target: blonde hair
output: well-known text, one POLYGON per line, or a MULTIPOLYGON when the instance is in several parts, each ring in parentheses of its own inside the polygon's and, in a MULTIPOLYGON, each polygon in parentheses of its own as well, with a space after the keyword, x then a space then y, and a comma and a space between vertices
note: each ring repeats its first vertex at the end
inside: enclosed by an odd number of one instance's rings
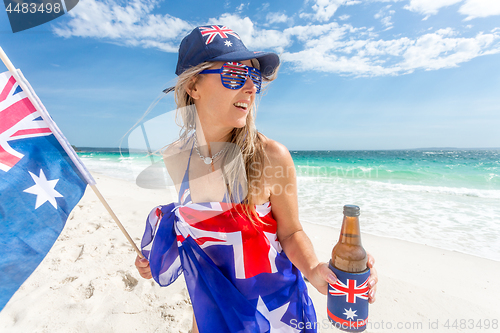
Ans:
MULTIPOLYGON (((254 102, 251 109, 248 113, 245 126, 241 128, 234 128, 231 133, 228 148, 224 154, 222 162, 222 173, 231 199, 236 201, 245 203, 244 208, 245 214, 253 221, 254 217, 260 220, 255 210, 256 197, 254 191, 262 186, 262 178, 264 166, 265 153, 262 138, 255 127, 256 105, 254 102), (242 174, 246 176, 247 189, 245 197, 241 198, 242 191, 237 184, 242 174), (233 162, 237 160, 238 155, 242 157, 243 163, 233 162)), ((188 91, 197 81, 199 72, 212 66, 213 62, 204 62, 196 66, 189 68, 180 74, 174 90, 178 113, 176 116, 178 123, 181 127, 179 141, 186 142, 196 129, 196 111, 193 98, 189 95, 188 91)), ((263 77, 263 85, 274 80, 277 76, 277 67, 272 74, 263 77)), ((252 58, 252 65, 258 68, 258 61, 252 58)))

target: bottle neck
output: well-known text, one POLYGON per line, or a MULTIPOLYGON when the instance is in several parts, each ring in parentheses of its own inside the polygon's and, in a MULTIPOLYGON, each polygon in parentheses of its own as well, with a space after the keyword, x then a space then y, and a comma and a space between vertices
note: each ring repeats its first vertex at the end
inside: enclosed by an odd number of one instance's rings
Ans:
POLYGON ((344 216, 340 235, 339 239, 339 243, 354 245, 361 245, 361 241, 359 221, 359 217, 348 216, 344 216))

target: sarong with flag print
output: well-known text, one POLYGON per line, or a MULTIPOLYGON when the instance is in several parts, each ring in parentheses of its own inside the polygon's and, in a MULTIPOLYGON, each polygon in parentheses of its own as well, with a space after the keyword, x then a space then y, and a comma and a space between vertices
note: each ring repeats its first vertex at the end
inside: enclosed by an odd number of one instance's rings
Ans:
POLYGON ((147 219, 146 230, 142 240, 142 252, 149 260, 153 278, 162 286, 169 286, 183 271, 191 299, 198 327, 200 332, 317 332, 316 315, 304 281, 299 270, 293 265, 282 250, 276 234, 276 222, 272 216, 270 203, 256 206, 259 215, 263 222, 256 225, 244 214, 242 206, 218 202, 180 205, 174 203, 153 209, 147 219))

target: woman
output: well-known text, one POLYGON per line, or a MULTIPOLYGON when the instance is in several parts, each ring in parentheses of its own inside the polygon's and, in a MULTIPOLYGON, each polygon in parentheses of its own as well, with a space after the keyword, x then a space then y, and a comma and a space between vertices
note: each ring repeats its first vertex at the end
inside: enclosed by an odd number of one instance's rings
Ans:
MULTIPOLYGON (((155 208, 148 218, 147 228, 143 241, 143 252, 149 260, 136 258, 136 266, 143 278, 154 278, 161 285, 169 285, 184 271, 196 319, 193 323, 193 332, 225 331, 230 332, 246 331, 259 332, 305 327, 304 332, 316 332, 316 316, 300 271, 321 294, 326 294, 328 283, 335 283, 336 278, 326 263, 318 261, 311 242, 303 230, 299 221, 295 169, 290 153, 283 145, 266 137, 255 129, 255 98, 262 88, 262 80, 271 81, 276 75, 280 60, 275 53, 249 52, 236 33, 224 26, 205 26, 196 28, 181 42, 176 73, 180 77, 174 91, 182 122, 181 137, 165 150, 164 159, 168 172, 175 183, 179 194, 179 203, 155 208)), ((375 301, 376 272, 373 268, 370 280, 369 302, 375 301)), ((372 268, 374 260, 370 255, 368 266, 372 268)))

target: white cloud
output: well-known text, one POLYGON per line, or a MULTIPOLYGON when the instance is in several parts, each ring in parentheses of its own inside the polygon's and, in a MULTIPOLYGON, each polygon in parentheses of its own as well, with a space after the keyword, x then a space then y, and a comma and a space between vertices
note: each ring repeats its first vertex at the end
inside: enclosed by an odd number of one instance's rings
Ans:
POLYGON ((467 18, 464 20, 470 20, 476 18, 486 17, 496 15, 500 15, 500 0, 466 0, 466 2, 459 8, 459 12, 464 15, 467 15, 467 18))
MULTIPOLYGON (((424 21, 431 15, 436 15, 441 8, 464 2, 458 10, 460 14, 467 16, 465 20, 470 20, 476 18, 488 17, 489 16, 500 15, 500 0, 410 0, 410 3, 404 7, 405 9, 425 15, 424 21)), ((385 1, 383 0, 378 0, 379 1, 385 1)))
MULTIPOLYGON (((361 27, 354 27, 350 24, 334 22, 323 24, 296 25, 283 30, 267 29, 257 25, 248 17, 226 13, 198 24, 223 24, 238 32, 247 47, 252 50, 273 50, 282 54, 282 62, 291 64, 291 69, 299 71, 308 70, 345 75, 362 76, 398 75, 410 73, 416 70, 432 70, 455 67, 474 58, 489 54, 500 53, 500 28, 493 29, 488 33, 480 33, 473 37, 462 37, 459 32, 450 28, 434 31, 432 29, 414 38, 401 37, 385 40, 373 32, 373 28, 361 27)), ((159 49, 169 52, 177 52, 179 41, 194 28, 183 20, 167 15, 153 15, 151 12, 159 0, 133 0, 121 6, 114 0, 82 0, 76 8, 67 14, 71 19, 64 25, 58 24, 54 30, 57 35, 68 38, 73 37, 83 37, 99 39, 124 45, 159 49)), ((394 13, 389 4, 374 16, 388 28, 392 26, 391 18, 394 13)), ((284 22, 287 18, 286 14, 272 13, 267 18, 268 22, 284 22)), ((467 15, 480 15, 470 10, 467 15)))
POLYGON ((247 17, 242 18, 238 15, 226 13, 217 18, 212 18, 208 20, 208 24, 223 24, 229 27, 238 33, 242 40, 249 49, 259 50, 264 49, 273 49, 280 54, 290 43, 290 39, 281 31, 269 29, 268 30, 256 29, 253 22, 247 17))
POLYGON ((394 16, 395 12, 394 10, 390 10, 391 6, 392 5, 388 5, 384 7, 376 14, 374 16, 375 19, 380 19, 381 23, 387 28, 384 30, 388 30, 393 28, 392 16, 393 14, 394 16))
POLYGON ((500 53, 500 33, 479 34, 471 38, 465 38, 457 37, 458 33, 449 28, 426 34, 415 39, 405 37, 392 40, 377 40, 361 38, 360 34, 361 30, 344 25, 335 27, 326 33, 311 41, 305 42, 305 48, 298 52, 285 52, 282 56, 283 61, 293 63, 296 70, 303 71, 310 70, 358 76, 398 75, 411 73, 417 70, 434 70, 455 67, 462 63, 483 55, 500 53))
POLYGON ((157 2, 153 0, 133 0, 123 6, 112 0, 99 1, 95 0, 86 0, 81 2, 67 14, 71 19, 65 26, 59 25, 53 28, 55 34, 65 38, 74 37, 84 37, 102 39, 125 45, 157 48, 169 52, 177 52, 180 38, 186 35, 192 28, 187 22, 169 15, 156 15, 150 14, 157 2))
POLYGON ((248 47, 258 50, 273 49, 278 53, 283 52, 285 48, 291 44, 290 38, 280 31, 276 30, 256 30, 249 43, 245 42, 248 47))
POLYGON ((347 6, 361 3, 361 1, 355 0, 314 0, 315 4, 311 7, 315 13, 313 14, 304 13, 300 14, 300 18, 310 18, 317 21, 321 22, 325 22, 330 20, 330 19, 335 13, 339 7, 343 5, 347 6))
MULTIPOLYGON (((393 24, 391 20, 392 17, 390 16, 386 16, 381 19, 381 23, 386 27, 386 30, 392 29, 393 28, 393 24)), ((394 11, 390 11, 393 13, 394 13, 394 11)))
POLYGON ((243 10, 245 6, 245 5, 246 4, 242 3, 236 8, 236 12, 241 13, 243 10))
POLYGON ((276 23, 283 23, 287 21, 289 19, 286 14, 282 13, 277 13, 277 12, 275 13, 268 13, 266 17, 266 19, 267 23, 271 24, 276 23))
POLYGON ((357 56, 349 57, 336 55, 332 53, 328 54, 322 53, 315 49, 308 49, 295 53, 284 53, 282 57, 284 61, 292 62, 296 65, 298 70, 309 71, 327 72, 362 76, 369 72, 372 75, 383 75, 390 74, 389 70, 380 65, 371 62, 369 58, 357 56), (302 61, 307 58, 307 62, 302 61))
POLYGON ((424 35, 418 38, 411 46, 407 48, 403 56, 404 60, 400 64, 403 70, 412 71, 416 69, 434 70, 444 68, 456 67, 461 63, 468 61, 474 58, 485 54, 493 43, 500 38, 500 35, 486 34, 479 34, 475 37, 471 38, 460 38, 450 37, 456 34, 449 28, 444 30, 439 30, 434 33, 424 35))
POLYGON ((344 21, 350 18, 350 15, 348 15, 344 14, 344 15, 339 16, 339 20, 344 21))
POLYGON ((337 22, 333 22, 328 24, 318 25, 295 26, 284 30, 284 34, 289 37, 294 36, 300 41, 305 43, 306 47, 312 47, 316 45, 325 41, 324 38, 329 38, 334 40, 341 39, 345 35, 345 31, 349 29, 350 25, 340 26, 337 22))
POLYGON ((349 75, 362 76, 372 76, 393 74, 397 74, 400 69, 384 66, 386 62, 379 57, 388 55, 401 56, 411 41, 406 38, 390 41, 373 41, 369 39, 363 39, 357 38, 366 33, 365 29, 356 29, 349 25, 330 25, 330 29, 319 37, 306 43, 306 49, 294 53, 286 52, 282 55, 282 59, 286 62, 291 62, 296 66, 295 70, 311 70, 349 75))
POLYGON ((343 0, 317 0, 315 4, 311 8, 316 12, 315 17, 318 21, 327 21, 331 18, 338 8, 340 6, 346 2, 343 0))
POLYGON ((409 5, 404 6, 405 9, 425 15, 426 15, 425 19, 431 15, 436 15, 440 8, 446 7, 460 2, 464 0, 411 0, 409 5))

